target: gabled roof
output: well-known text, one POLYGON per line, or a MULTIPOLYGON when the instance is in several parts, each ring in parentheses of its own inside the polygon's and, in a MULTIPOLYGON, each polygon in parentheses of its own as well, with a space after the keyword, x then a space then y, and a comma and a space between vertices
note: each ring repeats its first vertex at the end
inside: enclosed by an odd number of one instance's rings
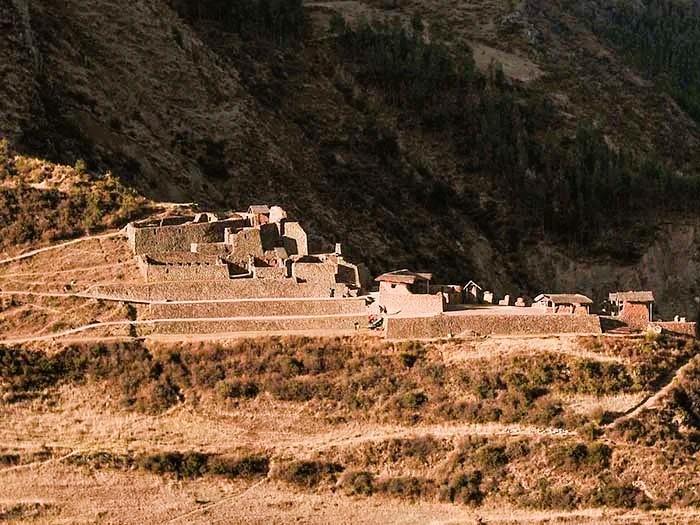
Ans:
POLYGON ((652 291, 627 291, 625 292, 615 292, 609 294, 609 300, 612 302, 627 302, 646 303, 650 303, 655 301, 654 296, 652 291))
POLYGON ((394 271, 383 274, 375 278, 375 281, 382 282, 388 282, 408 284, 413 284, 419 281, 428 281, 432 280, 432 273, 423 273, 415 272, 405 269, 394 271))
POLYGON ((269 206, 265 205, 251 205, 248 209, 248 213, 255 214, 269 214, 270 210, 269 206))
POLYGON ((471 280, 465 285, 465 288, 468 288, 473 285, 477 288, 481 290, 482 288, 482 287, 478 285, 475 281, 471 280))
POLYGON ((535 302, 538 302, 545 298, 551 300, 555 305, 564 304, 573 304, 588 305, 593 304, 592 300, 586 296, 578 293, 572 294, 555 294, 546 293, 538 295, 535 299, 535 302))

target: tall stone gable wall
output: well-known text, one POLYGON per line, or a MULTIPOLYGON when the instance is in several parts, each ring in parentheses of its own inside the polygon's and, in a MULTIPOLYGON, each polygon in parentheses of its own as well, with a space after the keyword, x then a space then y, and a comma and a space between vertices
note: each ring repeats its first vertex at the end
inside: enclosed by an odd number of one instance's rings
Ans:
POLYGON ((396 339, 423 339, 445 337, 451 335, 458 335, 468 331, 483 335, 531 335, 568 333, 597 334, 602 333, 599 317, 594 315, 585 316, 581 315, 552 314, 536 315, 485 315, 441 315, 430 317, 391 317, 387 319, 386 334, 387 338, 396 339))
POLYGON ((633 329, 642 330, 646 328, 650 321, 649 310, 645 304, 637 303, 625 303, 619 317, 619 319, 633 329))
POLYGON ((298 222, 284 222, 283 227, 283 245, 289 255, 309 255, 307 234, 298 222))
POLYGON ((224 229, 244 226, 244 221, 236 219, 203 223, 190 223, 178 225, 172 225, 140 228, 131 225, 127 230, 130 247, 135 254, 172 252, 177 251, 190 251, 192 243, 209 243, 222 242, 224 238, 224 229))

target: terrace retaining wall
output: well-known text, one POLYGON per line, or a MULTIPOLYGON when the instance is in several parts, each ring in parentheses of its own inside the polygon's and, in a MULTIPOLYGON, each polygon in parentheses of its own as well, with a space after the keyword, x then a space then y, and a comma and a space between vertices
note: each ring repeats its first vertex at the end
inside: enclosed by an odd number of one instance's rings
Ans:
POLYGON ((663 330, 669 332, 682 335, 695 336, 696 324, 695 322, 657 322, 652 324, 660 326, 663 330))
MULTIPOLYGON (((96 285, 89 290, 86 295, 117 300, 140 302, 159 301, 186 301, 261 298, 280 298, 330 297, 329 286, 312 283, 298 283, 291 279, 276 280, 272 279, 259 279, 245 278, 213 281, 179 281, 138 284, 128 284, 96 285)), ((335 285, 335 297, 342 297, 347 291, 347 287, 343 285, 335 285)))
POLYGON ((526 335, 572 333, 602 333, 599 317, 594 315, 569 315, 565 314, 547 315, 530 315, 526 314, 512 315, 498 314, 490 315, 439 315, 431 317, 389 317, 386 321, 386 337, 392 339, 422 339, 444 337, 455 335, 470 331, 480 335, 526 335))
POLYGON ((228 280, 230 277, 229 269, 227 264, 155 264, 143 263, 140 267, 142 274, 147 282, 175 281, 208 280, 228 280))
POLYGON ((144 336, 155 334, 199 334, 237 332, 281 332, 297 330, 354 330, 356 322, 359 327, 365 328, 367 323, 367 317, 363 315, 348 315, 344 316, 322 317, 303 317, 291 319, 222 319, 202 321, 171 321, 148 323, 140 323, 136 325, 137 335, 144 336))
POLYGON ((342 315, 351 314, 364 315, 366 324, 366 308, 364 299, 300 300, 282 300, 270 299, 267 300, 215 302, 195 303, 159 303, 147 305, 140 307, 139 318, 143 320, 173 318, 242 317, 320 315, 342 315))

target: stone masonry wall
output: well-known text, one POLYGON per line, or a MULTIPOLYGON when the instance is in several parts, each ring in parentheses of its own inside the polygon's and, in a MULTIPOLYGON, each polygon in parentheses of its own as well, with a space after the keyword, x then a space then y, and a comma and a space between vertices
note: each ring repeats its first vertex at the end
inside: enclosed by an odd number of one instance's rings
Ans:
MULTIPOLYGON (((385 286, 380 292, 379 304, 385 307, 388 314, 394 314, 435 315, 444 311, 444 303, 442 293, 432 294, 423 294, 403 293, 400 291, 391 291, 385 286)), ((381 283, 382 286, 387 283, 381 283)))
POLYGON ((308 255, 308 241, 306 233, 298 222, 285 222, 283 226, 283 244, 289 255, 308 255))
MULTIPOLYGON (((141 284, 130 284, 96 285, 89 290, 89 295, 128 301, 178 301, 211 300, 247 298, 269 298, 282 297, 286 298, 303 297, 330 297, 328 286, 311 283, 297 283, 292 279, 279 280, 257 279, 251 279, 247 278, 215 281, 178 281, 141 284)), ((342 286, 337 286, 336 297, 340 297, 344 291, 342 286)))
POLYGON ((338 315, 351 314, 366 315, 365 299, 294 300, 281 300, 272 299, 264 300, 194 303, 160 303, 140 306, 139 318, 144 319, 183 318, 237 317, 327 315, 338 315))
POLYGON ((222 242, 224 238, 224 230, 228 227, 240 227, 244 222, 236 219, 204 223, 193 223, 156 227, 146 227, 140 228, 131 226, 128 230, 129 244, 135 254, 171 252, 176 251, 190 251, 192 243, 205 243, 222 242))
POLYGON ((327 288, 334 286, 336 280, 335 276, 337 268, 335 262, 327 261, 322 263, 306 262, 295 262, 292 266, 292 275, 298 279, 310 283, 317 283, 325 285, 327 288))
POLYGON ((137 324, 137 335, 144 336, 155 333, 162 334, 192 334, 215 333, 252 332, 285 332, 295 330, 301 331, 316 330, 354 330, 356 322, 360 328, 366 328, 367 320, 366 315, 350 315, 346 316, 322 317, 307 317, 291 319, 274 319, 246 320, 234 319, 203 321, 168 321, 164 322, 137 324))
POLYGON ((646 305, 638 303, 625 303, 619 317, 621 321, 627 324, 631 329, 644 330, 650 322, 649 315, 649 311, 646 305))
POLYGON ((386 334, 387 338, 396 339, 422 339, 442 337, 459 334, 469 331, 482 335, 532 335, 543 334, 576 333, 588 334, 593 333, 603 333, 598 316, 567 315, 563 314, 551 315, 509 315, 501 314, 485 315, 441 315, 430 317, 391 317, 387 319, 386 334))
POLYGON ((255 267, 255 274, 256 278, 263 279, 283 279, 287 277, 287 267, 255 267))
POLYGON ((696 324, 695 322, 659 322, 653 324, 658 325, 665 331, 673 333, 682 335, 695 336, 696 324))
POLYGON ((228 265, 224 264, 184 264, 180 265, 176 264, 146 264, 144 275, 147 282, 175 281, 198 280, 229 280, 229 275, 228 265))

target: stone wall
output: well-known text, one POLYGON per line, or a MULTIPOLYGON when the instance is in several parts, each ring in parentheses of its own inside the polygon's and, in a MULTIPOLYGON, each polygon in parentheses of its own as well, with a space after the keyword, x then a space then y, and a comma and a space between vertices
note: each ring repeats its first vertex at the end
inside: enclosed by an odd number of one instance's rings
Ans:
POLYGON ((287 267, 255 267, 255 277, 259 279, 282 279, 287 278, 287 267))
POLYGON ((148 323, 137 323, 136 328, 138 336, 145 336, 153 334, 195 334, 218 333, 251 332, 281 332, 319 330, 355 330, 355 323, 360 328, 366 328, 368 318, 364 315, 347 315, 345 316, 317 317, 306 317, 287 319, 258 319, 252 320, 230 319, 199 321, 171 321, 148 323))
POLYGON ((430 294, 420 294, 412 293, 405 285, 399 284, 392 288, 392 283, 385 282, 381 282, 380 287, 379 304, 384 307, 389 314, 435 315, 444 311, 444 298, 442 293, 430 294))
POLYGON ((696 322, 657 322, 659 323, 652 323, 661 327, 665 331, 673 333, 682 335, 695 336, 696 326, 696 322))
POLYGON ((278 225, 273 223, 266 224, 262 224, 260 227, 260 233, 262 246, 264 251, 272 250, 281 244, 280 239, 280 235, 278 225))
POLYGON ((127 232, 130 246, 134 254, 157 253, 179 251, 190 251, 192 243, 207 243, 224 242, 224 230, 231 227, 235 228, 243 225, 245 221, 233 219, 203 223, 192 223, 151 227, 135 227, 131 225, 127 228, 127 232))
POLYGON ((229 280, 230 276, 228 265, 224 264, 194 264, 146 264, 145 268, 142 272, 147 282, 154 283, 165 281, 192 281, 199 280, 203 281, 212 280, 229 280))
POLYGON ((283 225, 283 245, 286 249, 289 255, 308 255, 308 241, 306 233, 298 222, 289 222, 285 221, 283 225))
POLYGON ((366 315, 365 299, 284 300, 270 299, 266 300, 208 302, 202 303, 156 303, 139 307, 139 319, 146 319, 183 318, 235 317, 286 316, 339 315, 351 314, 366 315))
POLYGON ((387 338, 396 339, 422 339, 442 337, 446 337, 451 334, 455 336, 468 331, 481 335, 531 335, 569 333, 594 334, 603 333, 598 316, 569 315, 561 314, 541 315, 517 314, 511 315, 503 314, 483 315, 441 315, 430 317, 389 317, 386 321, 386 332, 387 338))
MULTIPOLYGON (((177 281, 142 284, 128 284, 96 285, 87 292, 88 295, 112 299, 138 302, 159 301, 181 301, 261 298, 330 297, 328 286, 311 283, 297 283, 292 279, 279 280, 243 278, 217 281, 177 281)), ((347 293, 347 288, 337 284, 335 296, 340 297, 347 293)))
POLYGON ((334 286, 336 281, 335 276, 337 270, 336 263, 332 261, 327 261, 323 262, 294 262, 292 265, 292 276, 304 282, 322 284, 329 288, 334 286))
POLYGON ((204 255, 219 256, 228 256, 230 246, 229 246, 222 242, 215 243, 193 243, 191 250, 195 253, 204 255))
POLYGON ((241 260, 246 260, 248 256, 252 256, 262 258, 264 254, 261 232, 258 228, 246 228, 236 233, 232 233, 228 241, 232 246, 232 253, 234 258, 241 260))
POLYGON ((619 320, 625 323, 630 328, 638 330, 644 330, 650 322, 649 310, 646 305, 638 303, 625 303, 619 316, 619 320))

